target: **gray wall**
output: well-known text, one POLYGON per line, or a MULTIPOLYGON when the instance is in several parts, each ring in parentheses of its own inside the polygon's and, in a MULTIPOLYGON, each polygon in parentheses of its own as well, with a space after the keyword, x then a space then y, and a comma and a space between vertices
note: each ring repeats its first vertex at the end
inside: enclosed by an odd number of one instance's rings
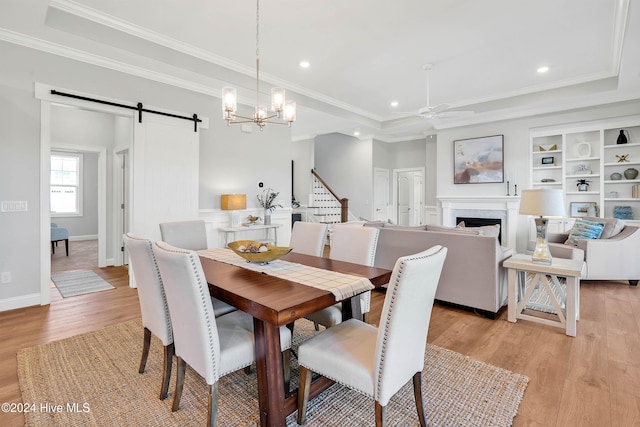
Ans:
POLYGON ((314 147, 315 167, 318 173, 339 197, 345 197, 349 199, 349 209, 355 216, 368 218, 372 217, 373 157, 373 140, 360 140, 354 137, 338 134, 329 134, 316 137, 314 147))
POLYGON ((29 49, 10 43, 0 42, 0 55, 3 59, 0 69, 0 200, 27 200, 29 211, 17 213, 0 213, 0 234, 3 238, 3 244, 0 248, 0 271, 12 273, 12 283, 0 285, 0 304, 18 305, 20 301, 39 295, 41 274, 39 261, 40 243, 40 101, 34 98, 34 82, 39 82, 76 92, 87 93, 99 98, 115 99, 134 105, 139 101, 144 103, 145 107, 210 117, 210 129, 200 131, 200 209, 211 209, 219 207, 220 194, 232 191, 247 193, 248 208, 257 207, 255 196, 259 193, 257 182, 261 181, 280 192, 280 203, 289 207, 290 187, 291 137, 289 128, 282 126, 269 126, 262 132, 243 134, 238 126, 228 127, 220 117, 220 99, 155 82, 29 49))

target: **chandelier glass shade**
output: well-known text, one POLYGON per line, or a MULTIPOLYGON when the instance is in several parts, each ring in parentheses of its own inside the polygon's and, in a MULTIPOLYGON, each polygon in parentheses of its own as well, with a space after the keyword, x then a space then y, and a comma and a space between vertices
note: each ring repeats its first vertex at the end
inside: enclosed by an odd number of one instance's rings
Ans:
POLYGON ((228 125, 242 123, 255 123, 262 131, 266 124, 270 123, 277 124, 282 124, 290 126, 296 119, 296 103, 292 101, 287 101, 285 89, 276 87, 271 89, 271 114, 265 105, 260 105, 260 79, 259 75, 260 69, 259 44, 259 0, 256 0, 256 103, 254 112, 252 117, 243 116, 237 113, 237 92, 235 88, 225 86, 222 90, 222 103, 223 117, 228 125))

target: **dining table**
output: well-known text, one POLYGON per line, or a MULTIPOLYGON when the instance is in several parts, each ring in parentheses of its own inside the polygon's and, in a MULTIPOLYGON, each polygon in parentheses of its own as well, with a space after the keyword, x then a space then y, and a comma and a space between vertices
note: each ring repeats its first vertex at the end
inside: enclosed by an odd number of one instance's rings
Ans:
MULTIPOLYGON (((221 300, 253 316, 258 396, 261 426, 285 426, 287 416, 297 410, 297 390, 285 390, 284 374, 279 331, 279 327, 290 325, 297 320, 317 311, 335 304, 339 299, 331 290, 310 286, 293 277, 286 278, 240 263, 232 264, 217 259, 212 250, 198 251, 211 296, 221 300)), ((279 259, 286 262, 351 276, 365 280, 373 288, 381 287, 389 282, 391 275, 390 270, 291 252, 279 259)), ((310 396, 315 397, 334 382, 321 377, 312 382, 310 396)), ((343 306, 343 319, 351 318, 353 312, 351 301, 360 299, 352 296, 342 300, 343 306)))

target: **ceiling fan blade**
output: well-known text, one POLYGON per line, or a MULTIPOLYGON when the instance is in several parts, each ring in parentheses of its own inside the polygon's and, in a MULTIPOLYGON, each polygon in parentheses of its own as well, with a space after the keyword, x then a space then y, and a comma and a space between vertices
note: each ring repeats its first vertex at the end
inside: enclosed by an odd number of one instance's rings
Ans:
POLYGON ((445 111, 437 114, 438 117, 465 117, 470 116, 475 114, 475 112, 474 111, 454 110, 452 111, 445 111))
POLYGON ((449 105, 447 104, 439 104, 439 105, 432 107, 431 106, 431 111, 435 113, 439 113, 449 108, 449 105))

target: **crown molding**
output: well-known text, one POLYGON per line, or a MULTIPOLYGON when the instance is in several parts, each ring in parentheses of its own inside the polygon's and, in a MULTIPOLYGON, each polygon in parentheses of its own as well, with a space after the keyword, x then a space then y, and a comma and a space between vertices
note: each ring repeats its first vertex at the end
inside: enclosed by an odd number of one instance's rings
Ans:
MULTIPOLYGON (((92 8, 82 5, 70 0, 51 0, 49 7, 57 9, 62 12, 70 14, 80 18, 155 44, 159 46, 185 54, 206 62, 220 66, 241 74, 251 77, 255 76, 255 69, 205 50, 117 18, 92 8)), ((382 116, 341 101, 266 73, 262 72, 260 76, 262 81, 281 87, 285 87, 289 90, 314 99, 321 102, 376 121, 382 121, 382 116)))

